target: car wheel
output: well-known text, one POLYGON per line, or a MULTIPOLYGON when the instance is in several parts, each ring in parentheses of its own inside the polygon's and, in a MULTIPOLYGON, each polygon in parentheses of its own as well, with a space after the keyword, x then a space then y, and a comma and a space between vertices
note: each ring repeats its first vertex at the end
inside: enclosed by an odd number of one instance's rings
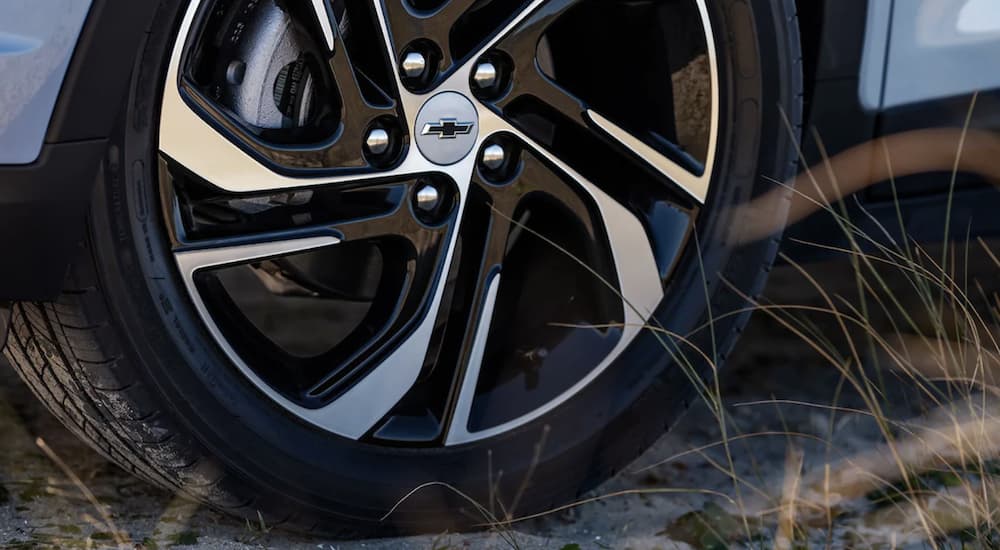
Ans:
POLYGON ((761 290, 779 241, 734 242, 731 229, 742 224, 740 204, 794 175, 802 86, 798 32, 791 0, 660 1, 554 0, 313 0, 194 0, 163 3, 136 65, 126 108, 97 183, 84 242, 57 302, 17 304, 8 354, 26 382, 63 422, 105 455, 138 476, 232 514, 304 530, 401 531, 466 527, 489 521, 487 510, 521 516, 567 502, 614 474, 670 427, 716 364, 721 364, 747 319, 747 298, 761 290))

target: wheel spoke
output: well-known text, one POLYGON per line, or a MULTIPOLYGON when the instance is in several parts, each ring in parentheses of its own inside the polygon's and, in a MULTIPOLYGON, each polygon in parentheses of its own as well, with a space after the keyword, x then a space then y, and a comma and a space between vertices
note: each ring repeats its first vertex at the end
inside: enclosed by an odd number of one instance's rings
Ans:
POLYGON ((495 103, 501 112, 523 96, 534 97, 576 124, 586 127, 585 113, 587 109, 584 103, 561 88, 542 72, 542 68, 536 61, 538 45, 553 22, 577 4, 581 0, 548 0, 520 22, 495 44, 494 48, 507 54, 514 62, 511 80, 511 87, 513 92, 495 103))
POLYGON ((456 22, 468 9, 471 3, 463 0, 446 0, 442 5, 430 10, 420 10, 407 5, 408 0, 374 0, 382 4, 387 21, 393 54, 392 59, 401 59, 408 47, 420 41, 427 41, 436 45, 437 54, 441 55, 438 60, 441 73, 448 73, 454 64, 451 46, 451 32, 456 22))
POLYGON ((292 176, 277 172, 273 168, 263 164, 214 128, 182 99, 176 88, 168 86, 164 98, 159 138, 160 149, 165 155, 219 188, 233 193, 255 193, 292 188, 370 180, 416 174, 433 170, 434 166, 416 154, 407 154, 398 166, 388 170, 363 172, 353 171, 339 173, 335 170, 319 170, 320 174, 292 176))
POLYGON ((457 398, 450 421, 449 432, 444 443, 450 445, 459 444, 472 439, 467 427, 477 385, 492 324, 501 277, 498 272, 489 282, 488 290, 480 308, 479 323, 472 327, 473 333, 470 350, 464 370, 459 378, 460 382, 458 389, 457 398))
POLYGON ((335 38, 333 30, 334 23, 332 16, 328 8, 329 4, 328 0, 311 0, 311 5, 316 17, 317 22, 320 26, 322 33, 328 48, 332 53, 335 48, 335 38))
MULTIPOLYGON (((697 10, 705 24, 706 55, 711 76, 711 108, 706 160, 702 164, 693 159, 678 145, 650 130, 639 135, 621 125, 561 84, 561 79, 548 74, 548 63, 539 60, 539 45, 544 44, 554 23, 580 4, 579 0, 549 0, 533 11, 493 45, 491 49, 501 52, 511 60, 509 91, 499 97, 482 98, 485 103, 519 129, 551 149, 554 133, 563 127, 572 137, 571 142, 605 150, 579 154, 597 155, 618 154, 622 160, 652 168, 697 204, 703 204, 707 197, 708 186, 714 166, 714 151, 716 146, 719 107, 716 53, 704 0, 697 0, 697 10), (548 122, 542 126, 537 125, 539 116, 548 122)), ((586 56, 587 49, 582 49, 581 56, 586 56)), ((576 63, 586 67, 580 60, 574 59, 576 63)), ((582 78, 574 73, 574 79, 582 78)), ((603 78, 595 75, 589 78, 603 78)))
MULTIPOLYGON (((318 411, 322 425, 328 426, 336 421, 337 433, 350 437, 359 438, 366 434, 396 406, 414 384, 421 373, 434 331, 435 321, 440 309, 447 282, 445 275, 450 269, 454 256, 457 237, 450 231, 443 245, 433 278, 428 286, 427 297, 428 304, 422 316, 404 341, 399 343, 387 357, 381 357, 379 364, 345 393, 318 411)), ((466 204, 464 200, 459 202, 454 220, 460 220, 466 204)), ((465 163, 464 168, 471 169, 471 163, 465 163)))
MULTIPOLYGON (((415 381, 420 370, 444 287, 444 277, 453 249, 453 232, 461 209, 460 202, 440 225, 430 226, 416 218, 407 201, 386 214, 350 220, 286 232, 179 243, 175 254, 178 267, 199 312, 222 348, 245 374, 272 397, 306 420, 346 437, 359 438, 390 410, 415 381), (317 378, 301 391, 304 401, 291 399, 269 386, 253 366, 253 358, 243 357, 230 343, 232 339, 217 322, 208 296, 203 296, 196 277, 202 271, 282 257, 326 247, 373 240, 392 241, 401 258, 396 258, 401 265, 398 297, 388 296, 381 301, 388 304, 387 315, 380 329, 365 339, 347 343, 343 354, 332 356, 325 375, 317 378)), ((408 185, 404 197, 413 197, 413 185, 408 185)))
POLYGON ((637 334, 663 296, 662 283, 649 239, 643 225, 635 215, 570 168, 521 136, 530 147, 523 154, 516 179, 501 186, 493 186, 478 178, 474 182, 489 193, 492 215, 489 234, 464 340, 446 443, 450 445, 463 443, 498 433, 527 421, 556 406, 581 388, 609 364, 637 334), (540 194, 568 209, 583 226, 590 244, 586 247, 592 253, 573 257, 573 261, 582 262, 591 276, 617 296, 620 319, 624 320, 621 338, 605 358, 595 358, 594 369, 580 378, 556 398, 522 416, 484 430, 471 431, 469 421, 483 364, 483 359, 500 285, 504 256, 510 244, 509 238, 540 238, 547 241, 552 254, 570 254, 562 245, 543 234, 513 237, 516 232, 532 231, 513 219, 523 201, 540 194))
MULTIPOLYGON (((224 135, 223 139, 234 140, 244 149, 260 161, 270 164, 274 169, 287 171, 308 177, 312 173, 352 172, 373 167, 364 159, 362 146, 366 131, 380 117, 392 118, 397 114, 395 104, 386 98, 388 103, 381 105, 370 103, 362 95, 359 83, 345 52, 332 57, 328 62, 334 74, 334 85, 341 102, 339 132, 319 142, 302 144, 286 145, 262 139, 244 125, 239 119, 220 107, 189 83, 181 81, 181 93, 199 114, 209 119, 211 125, 224 135)), ((169 147, 177 147, 168 139, 169 147)), ((170 150, 164 146, 164 151, 170 154, 170 150)), ((167 128, 173 130, 173 124, 167 128)))
POLYGON ((509 133, 515 136, 535 154, 571 180, 590 196, 598 206, 601 219, 606 230, 622 290, 622 298, 632 306, 626 308, 638 316, 647 317, 654 311, 648 304, 658 304, 662 294, 662 282, 658 276, 652 247, 648 234, 635 214, 603 190, 539 144, 501 118, 484 111, 481 115, 481 124, 488 134, 509 133))
POLYGON ((186 49, 197 51, 204 30, 194 25, 199 2, 192 2, 181 28, 181 38, 175 45, 167 75, 159 132, 159 147, 163 153, 220 188, 235 192, 253 192, 382 176, 391 167, 394 173, 411 173, 427 166, 403 147, 406 122, 401 105, 391 97, 396 90, 384 90, 356 69, 344 38, 335 31, 325 0, 315 0, 304 16, 323 38, 322 47, 309 41, 309 32, 280 29, 296 29, 292 16, 282 12, 285 21, 269 32, 298 36, 300 52, 297 60, 282 51, 240 51, 241 46, 215 52, 211 66, 194 76, 195 64, 186 49), (378 158, 365 152, 366 134, 375 127, 384 127, 394 140, 392 149, 378 158), (246 58, 248 61, 233 60, 228 67, 212 69, 231 57, 246 58), (283 95, 278 103, 278 84, 285 82, 283 95), (280 72, 276 70, 287 56, 289 62, 280 72), (300 99, 309 92, 311 99, 300 99))
POLYGON ((363 172, 351 171, 340 173, 335 170, 320 170, 320 174, 291 176, 280 173, 265 165, 221 134, 186 104, 177 93, 167 92, 169 97, 165 97, 159 138, 160 150, 165 155, 220 189, 235 193, 257 193, 287 189, 399 177, 431 171, 437 168, 417 154, 407 154, 400 164, 388 170, 363 172))
POLYGON ((547 0, 487 0, 483 2, 471 2, 467 0, 446 0, 431 8, 418 8, 409 0, 373 0, 384 18, 387 46, 398 66, 410 52, 420 52, 428 70, 419 76, 400 73, 401 82, 422 93, 430 90, 457 74, 459 68, 478 57, 486 49, 547 0))
POLYGON ((699 176, 666 156, 591 109, 587 113, 594 123, 626 148, 637 158, 647 163, 670 180, 699 203, 703 204, 706 198, 711 174, 707 171, 699 176))
POLYGON ((193 276, 197 270, 225 265, 243 263, 275 257, 285 256, 339 243, 342 239, 333 235, 323 235, 282 240, 238 243, 200 248, 189 248, 176 253, 178 267, 190 290, 193 284, 193 276))

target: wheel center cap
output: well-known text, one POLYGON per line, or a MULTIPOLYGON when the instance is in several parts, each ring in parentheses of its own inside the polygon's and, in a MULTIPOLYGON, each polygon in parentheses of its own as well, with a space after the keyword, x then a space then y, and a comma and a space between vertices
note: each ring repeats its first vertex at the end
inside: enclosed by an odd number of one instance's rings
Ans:
POLYGON ((416 145, 425 158, 438 165, 451 165, 457 163, 470 153, 476 142, 478 135, 478 113, 469 99, 457 92, 444 92, 434 96, 425 102, 417 116, 414 130, 416 145))

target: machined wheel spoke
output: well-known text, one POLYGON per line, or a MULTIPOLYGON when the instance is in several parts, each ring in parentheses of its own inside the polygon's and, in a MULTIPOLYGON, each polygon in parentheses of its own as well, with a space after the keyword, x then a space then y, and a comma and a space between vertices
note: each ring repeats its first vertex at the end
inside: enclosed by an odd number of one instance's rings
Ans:
POLYGON ((335 22, 329 8, 329 2, 326 0, 310 0, 312 8, 316 18, 316 21, 320 28, 328 49, 333 52, 335 48, 335 35, 333 30, 335 22))
POLYGON ((372 181, 421 173, 433 170, 434 166, 418 155, 408 154, 398 165, 386 170, 356 171, 349 170, 345 173, 340 173, 336 170, 318 170, 312 175, 293 176, 278 172, 266 165, 218 131, 185 103, 176 92, 167 92, 173 97, 164 99, 164 116, 160 129, 160 149, 163 154, 218 188, 232 193, 258 193, 320 185, 348 183, 368 180, 372 181))
POLYGON ((614 266, 618 277, 621 296, 626 306, 625 318, 644 323, 652 313, 655 306, 663 298, 662 282, 657 272, 653 249, 649 236, 639 218, 625 206, 529 138, 516 130, 509 129, 535 152, 569 177, 593 198, 597 205, 614 259, 614 266))
MULTIPOLYGON (((293 401, 272 389, 267 390, 271 396, 313 423, 349 437, 358 438, 389 411, 412 384, 419 372, 443 289, 459 207, 450 205, 455 196, 442 193, 438 200, 446 207, 435 214, 441 221, 432 226, 420 217, 421 203, 410 206, 410 199, 428 187, 425 179, 407 182, 399 195, 405 199, 386 213, 277 233, 196 240, 179 244, 175 253, 178 266, 186 285, 217 341, 247 375, 267 387, 251 365, 254 358, 243 357, 231 347, 230 339, 216 322, 210 300, 198 283, 199 273, 242 264, 258 264, 328 247, 343 247, 351 243, 384 242, 389 244, 393 262, 401 269, 387 284, 387 274, 380 278, 396 294, 374 299, 371 309, 383 309, 378 330, 365 332, 366 338, 350 342, 348 353, 326 357, 325 375, 314 377, 313 381, 301 390, 301 399, 293 401)), ((294 280, 295 272, 284 276, 279 269, 277 282, 294 280)))
POLYGON ((289 255, 339 243, 341 239, 334 235, 317 235, 313 236, 273 240, 235 240, 206 247, 190 247, 176 252, 178 266, 184 279, 193 283, 193 276, 198 270, 227 265, 244 263, 289 255))
POLYGON ((684 167, 596 112, 591 110, 586 113, 592 121, 605 132, 616 140, 633 154, 635 158, 650 165, 702 205, 706 199, 711 175, 708 171, 699 175, 684 167))
POLYGON ((459 444, 500 432, 539 415, 555 406, 596 375, 614 359, 641 329, 663 296, 662 285, 648 235, 637 217, 580 175, 522 135, 522 141, 529 146, 521 153, 519 168, 514 179, 495 186, 478 174, 474 182, 489 198, 491 216, 488 235, 464 339, 446 444, 459 444), (487 337, 494 318, 495 304, 504 272, 503 258, 518 239, 540 239, 549 253, 568 256, 571 261, 584 265, 589 278, 614 298, 619 314, 595 324, 622 323, 622 336, 609 354, 595 365, 591 373, 581 373, 581 381, 549 403, 505 424, 474 432, 469 429, 469 420, 483 363, 487 337), (556 237, 535 231, 515 218, 526 200, 539 200, 558 205, 580 226, 584 244, 581 252, 571 252, 556 237))
MULTIPOLYGON (((558 56, 553 69, 547 40, 554 23, 582 2, 578 0, 548 0, 521 21, 491 47, 511 60, 508 92, 495 97, 482 98, 484 102, 506 118, 515 126, 548 146, 562 125, 573 137, 572 142, 607 149, 589 153, 602 155, 622 151, 621 159, 652 168, 698 204, 704 203, 714 163, 719 107, 715 47, 706 47, 706 56, 711 77, 707 118, 711 122, 706 146, 707 158, 700 162, 692 158, 681 146, 650 128, 639 134, 625 127, 640 126, 643 118, 630 115, 631 125, 617 122, 609 113, 597 108, 562 84, 560 61, 567 61, 558 56), (538 117, 547 121, 547 125, 539 126, 538 117)), ((607 63, 606 59, 587 63, 585 58, 571 60, 575 65, 566 79, 579 85, 581 80, 607 78, 598 71, 586 70, 593 63, 607 63)), ((704 0, 698 0, 697 9, 703 19, 708 20, 704 0)), ((711 32, 706 28, 705 43, 714 44, 711 32)), ((621 94, 628 94, 627 85, 617 84, 624 87, 621 94)), ((602 102, 608 102, 603 96, 598 95, 602 102)), ((612 80, 607 86, 617 86, 612 80)))
MULTIPOLYGON (((634 212, 578 172, 574 168, 503 118, 489 111, 482 111, 481 123, 486 130, 494 135, 511 134, 533 154, 537 156, 538 162, 526 164, 538 171, 548 170, 562 174, 590 196, 598 208, 601 223, 609 241, 610 249, 614 254, 614 264, 618 272, 624 301, 629 302, 629 293, 634 292, 632 306, 626 309, 633 310, 636 315, 648 317, 653 311, 646 306, 651 303, 655 304, 662 295, 662 282, 656 274, 656 263, 650 238, 643 224, 634 212), (629 276, 622 279, 622 272, 629 276)), ((562 193, 564 198, 569 189, 549 184, 548 192, 562 193)))
POLYGON ((479 322, 471 327, 469 350, 465 365, 458 378, 457 393, 449 421, 449 430, 444 443, 451 445, 463 443, 472 439, 468 426, 469 418, 491 328, 501 279, 500 273, 496 273, 489 281, 488 289, 480 306, 479 322))
MULTIPOLYGON (((421 159, 410 158, 405 148, 405 118, 394 89, 386 89, 358 70, 343 36, 335 28, 325 2, 319 0, 286 12, 274 8, 269 16, 242 15, 248 21, 218 22, 237 26, 246 40, 229 39, 218 46, 204 38, 213 20, 195 25, 196 2, 182 24, 182 38, 177 42, 167 75, 159 139, 160 149, 166 155, 222 189, 235 192, 251 192, 377 177, 392 169, 395 174, 420 171, 421 159), (276 49, 256 51, 267 40, 276 49)), ((269 4, 261 1, 253 10, 261 11, 269 4)), ((378 37, 365 39, 378 47, 378 37)))
MULTIPOLYGON (((190 106, 197 110, 197 114, 209 119, 209 125, 221 134, 221 138, 235 141, 243 150, 274 168, 306 177, 349 171, 355 172, 372 168, 364 157, 362 148, 368 130, 379 117, 392 117, 397 114, 395 104, 391 101, 382 105, 372 104, 362 96, 356 74, 351 69, 346 52, 330 58, 329 65, 338 76, 334 83, 342 103, 339 127, 332 128, 334 133, 314 143, 287 145, 267 139, 246 128, 238 119, 187 83, 182 83, 182 94, 186 95, 190 106)), ((164 152, 170 153, 170 148, 164 148, 164 152)))
POLYGON ((387 207, 383 213, 348 216, 341 220, 287 231, 269 232, 253 235, 210 238, 191 241, 179 235, 184 241, 175 248, 177 254, 190 254, 196 256, 203 253, 210 256, 221 250, 225 250, 225 256, 248 260, 258 258, 256 250, 265 250, 269 242, 276 242, 278 252, 282 252, 284 246, 306 239, 330 237, 339 242, 390 237, 409 241, 414 249, 430 249, 430 241, 446 233, 448 227, 429 227, 414 217, 404 198, 412 193, 413 183, 397 184, 399 191, 396 196, 387 201, 387 207))
MULTIPOLYGON (((504 260, 510 249, 520 239, 549 239, 553 237, 535 233, 521 221, 515 219, 526 200, 540 199, 559 204, 558 208, 565 209, 580 224, 589 255, 575 259, 587 264, 601 283, 617 288, 617 283, 612 264, 612 256, 605 238, 601 222, 591 208, 590 200, 582 189, 573 189, 556 173, 540 159, 526 152, 521 159, 521 166, 514 180, 495 186, 480 176, 474 177, 474 182, 488 203, 489 219, 481 259, 477 256, 474 260, 478 265, 474 289, 460 355, 458 379, 462 380, 455 409, 458 421, 450 427, 452 433, 465 431, 465 417, 469 411, 463 409, 469 403, 469 397, 462 394, 470 383, 474 386, 482 359, 484 340, 492 321, 493 309, 500 277, 504 270, 504 260)), ((550 245, 552 254, 567 254, 554 239, 550 245)))
MULTIPOLYGON (((519 108, 518 102, 526 98, 538 104, 545 116, 553 116, 574 126, 579 133, 597 136, 607 135, 628 151, 630 159, 634 162, 648 165, 656 170, 698 203, 703 203, 707 194, 708 176, 697 174, 641 140, 595 111, 585 102, 578 98, 545 75, 537 64, 532 63, 521 69, 515 69, 512 81, 515 91, 495 104, 498 111, 506 114, 513 124, 523 131, 531 133, 531 122, 521 123, 516 115, 508 115, 519 108)), ((674 145, 675 156, 683 157, 683 152, 674 145)), ((671 147, 668 143, 660 147, 671 147)))
MULTIPOLYGON (((456 240, 455 229, 464 212, 464 202, 459 200, 449 231, 444 235, 436 253, 436 259, 429 267, 434 271, 430 275, 424 298, 426 305, 403 340, 396 342, 390 352, 368 359, 378 363, 373 368, 336 399, 316 412, 314 422, 349 437, 360 438, 374 428, 400 401, 417 381, 425 362, 448 281, 446 276, 454 259, 456 240)), ((471 168, 471 163, 467 162, 457 167, 455 171, 471 168)), ((429 262, 425 259, 422 269, 426 269, 429 262)))

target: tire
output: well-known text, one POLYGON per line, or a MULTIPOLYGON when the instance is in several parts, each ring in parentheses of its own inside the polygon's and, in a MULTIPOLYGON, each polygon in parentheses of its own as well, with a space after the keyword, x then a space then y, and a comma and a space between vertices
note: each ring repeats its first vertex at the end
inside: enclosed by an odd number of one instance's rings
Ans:
MULTIPOLYGON (((671 427, 697 393, 692 377, 710 377, 710 365, 681 350, 690 368, 684 368, 653 331, 643 332, 601 375, 544 416, 497 436, 450 447, 414 448, 351 440, 316 428, 275 405, 237 370, 204 325, 177 273, 160 203, 157 128, 164 76, 186 3, 163 2, 157 21, 137 61, 125 118, 113 139, 94 191, 85 241, 80 247, 56 302, 15 304, 6 355, 30 388, 66 426, 109 459, 150 483, 188 496, 233 516, 298 530, 344 536, 377 532, 382 536, 405 532, 469 527, 484 521, 483 514, 455 491, 485 504, 501 501, 518 515, 541 511, 576 498, 619 471, 671 427), (435 481, 448 484, 424 487, 383 518, 412 488, 435 481)), ((745 300, 761 292, 777 250, 778 237, 738 246, 728 240, 728 229, 741 223, 738 206, 794 176, 803 89, 798 31, 793 0, 728 0, 711 5, 722 85, 721 130, 712 188, 695 230, 696 241, 684 248, 654 317, 661 326, 690 337, 690 344, 723 364, 748 318, 745 300), (694 330, 712 320, 712 330, 694 330)), ((784 207, 771 218, 784 219, 784 207)))

